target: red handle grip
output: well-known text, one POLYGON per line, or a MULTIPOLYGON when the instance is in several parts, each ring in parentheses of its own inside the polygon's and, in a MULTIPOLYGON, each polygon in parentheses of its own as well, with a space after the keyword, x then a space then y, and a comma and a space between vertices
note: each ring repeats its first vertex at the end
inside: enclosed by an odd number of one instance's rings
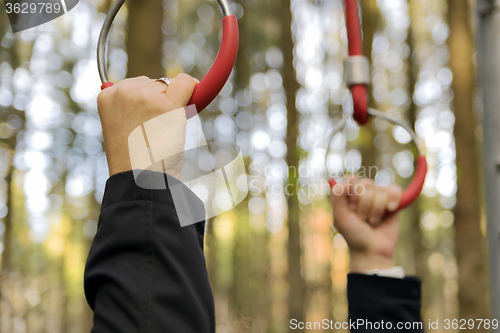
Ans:
POLYGON ((210 70, 195 88, 189 104, 190 105, 194 104, 198 113, 207 107, 221 91, 228 79, 235 63, 238 50, 239 38, 238 26, 236 16, 232 15, 223 18, 223 32, 221 45, 217 56, 210 70))
MULTIPOLYGON (((402 195, 399 205, 396 211, 403 209, 415 201, 421 192, 424 184, 427 171, 427 164, 426 159, 424 155, 419 155, 417 158, 415 175, 413 179, 407 188, 402 195)), ((333 178, 328 180, 331 188, 333 188, 337 183, 333 178)), ((395 213, 393 212, 386 211, 385 216, 395 213)))
MULTIPOLYGON (((346 29, 348 41, 348 50, 349 56, 354 56, 363 55, 362 43, 361 26, 358 11, 358 4, 357 0, 345 0, 345 13, 346 29)), ((363 84, 356 84, 351 87, 351 91, 353 100, 354 118, 361 126, 368 122, 369 117, 367 112, 368 108, 368 99, 367 86, 363 84)))
MULTIPOLYGON (((221 45, 217 56, 211 68, 207 74, 195 88, 188 105, 195 105, 198 113, 207 107, 221 91, 228 79, 235 63, 239 44, 239 33, 236 15, 230 15, 223 18, 223 32, 221 45)), ((111 82, 105 82, 100 89, 104 89, 113 85, 111 82)), ((193 117, 197 113, 187 114, 188 118, 193 117)))

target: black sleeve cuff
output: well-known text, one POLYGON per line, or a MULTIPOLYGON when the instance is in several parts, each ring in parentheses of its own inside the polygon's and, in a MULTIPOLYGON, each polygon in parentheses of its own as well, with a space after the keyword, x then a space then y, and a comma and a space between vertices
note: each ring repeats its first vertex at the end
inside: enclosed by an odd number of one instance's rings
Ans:
POLYGON ((134 178, 134 171, 128 171, 116 174, 112 176, 107 180, 101 208, 102 211, 114 203, 121 202, 144 201, 150 201, 163 204, 174 208, 177 214, 182 214, 184 217, 183 221, 192 221, 188 224, 194 224, 197 231, 204 237, 205 224, 204 220, 205 210, 203 203, 192 191, 175 178, 163 173, 145 170, 141 172, 137 180, 134 178), (165 189, 149 189, 144 187, 150 187, 155 184, 162 184, 157 187, 165 187, 165 189), (171 187, 176 187, 176 201, 172 196, 171 187), (142 187, 136 184, 141 184, 146 185, 142 187))
MULTIPOLYGON (((403 279, 352 273, 348 275, 348 283, 349 319, 353 321, 362 320, 373 323, 382 321, 391 323, 392 329, 386 331, 399 332, 423 332, 420 326, 422 322, 420 313, 421 303, 421 280, 416 277, 407 277, 403 279), (405 322, 408 328, 412 324, 411 328, 403 329, 405 322), (398 323, 401 328, 398 330, 398 323)), ((365 326, 364 328, 355 330, 355 332, 374 332, 378 330, 371 330, 365 326)))

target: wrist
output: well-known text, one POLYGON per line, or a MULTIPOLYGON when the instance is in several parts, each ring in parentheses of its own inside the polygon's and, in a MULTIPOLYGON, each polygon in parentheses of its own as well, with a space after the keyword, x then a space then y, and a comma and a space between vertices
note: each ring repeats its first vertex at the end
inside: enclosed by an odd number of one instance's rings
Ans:
POLYGON ((392 257, 374 253, 370 253, 356 252, 350 251, 350 273, 365 273, 372 270, 379 269, 386 269, 394 267, 394 261, 392 257))
POLYGON ((373 275, 377 276, 386 277, 397 278, 402 279, 405 277, 405 273, 403 267, 401 266, 395 266, 391 268, 381 269, 376 269, 365 272, 365 275, 373 275))

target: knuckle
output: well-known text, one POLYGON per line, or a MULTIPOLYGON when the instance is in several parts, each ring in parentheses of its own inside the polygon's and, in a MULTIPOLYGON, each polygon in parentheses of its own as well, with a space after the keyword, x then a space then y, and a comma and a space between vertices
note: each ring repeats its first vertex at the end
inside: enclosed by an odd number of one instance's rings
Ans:
POLYGON ((390 192, 389 188, 381 186, 377 186, 375 187, 377 195, 381 197, 379 198, 385 198, 389 197, 390 193, 390 192))
POLYGON ((177 75, 175 79, 177 80, 184 85, 193 87, 197 84, 197 80, 185 73, 181 73, 177 75))
POLYGON ((361 179, 359 183, 367 189, 372 190, 376 187, 375 186, 373 180, 369 179, 361 179))
POLYGON ((116 83, 115 86, 124 86, 128 85, 132 82, 138 78, 126 78, 124 79, 123 79, 116 83))
POLYGON ((345 177, 343 182, 346 184, 356 184, 357 180, 357 177, 354 175, 350 174, 345 177))
POLYGON ((401 197, 403 192, 401 188, 397 185, 393 184, 387 188, 388 192, 388 197, 390 197, 392 199, 399 198, 401 197))
POLYGON ((188 80, 192 77, 191 76, 185 73, 182 73, 178 74, 175 78, 179 80, 188 80))

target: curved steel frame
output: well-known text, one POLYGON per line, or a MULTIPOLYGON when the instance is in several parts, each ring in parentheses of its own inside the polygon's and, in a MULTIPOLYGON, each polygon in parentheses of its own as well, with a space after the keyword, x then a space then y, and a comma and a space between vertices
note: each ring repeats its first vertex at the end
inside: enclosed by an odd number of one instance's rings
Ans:
MULTIPOLYGON (((424 150, 420 144, 417 135, 413 130, 407 123, 403 121, 389 116, 384 113, 374 109, 370 108, 368 110, 368 114, 374 117, 378 117, 393 123, 402 127, 409 133, 418 150, 419 155, 424 155, 424 150)), ((351 112, 345 114, 337 125, 335 125, 327 140, 328 145, 327 152, 327 156, 330 151, 330 144, 334 137, 338 132, 344 128, 348 120, 354 114, 351 112)))
MULTIPOLYGON (((109 82, 109 79, 107 73, 107 65, 106 48, 108 35, 112 24, 117 14, 125 2, 127 0, 116 0, 111 7, 110 11, 107 15, 100 33, 98 41, 97 51, 97 55, 98 69, 100 77, 102 83, 109 82)), ((231 15, 230 6, 228 0, 217 0, 221 8, 224 17, 231 15)))
MULTIPOLYGON (((410 135, 417 147, 419 155, 416 160, 416 170, 412 181, 402 195, 398 210, 403 209, 414 201, 418 196, 422 189, 424 183, 427 170, 427 163, 425 157, 424 150, 419 143, 417 135, 410 126, 403 121, 389 116, 377 110, 369 108, 367 113, 371 116, 381 118, 404 128, 410 135)), ((326 150, 326 154, 325 159, 327 159, 331 149, 331 141, 334 137, 346 124, 348 120, 354 113, 347 113, 333 129, 328 138, 328 146, 326 150)), ((335 186, 336 182, 332 177, 329 181, 331 187, 335 186)), ((386 211, 386 215, 393 212, 386 211)))

